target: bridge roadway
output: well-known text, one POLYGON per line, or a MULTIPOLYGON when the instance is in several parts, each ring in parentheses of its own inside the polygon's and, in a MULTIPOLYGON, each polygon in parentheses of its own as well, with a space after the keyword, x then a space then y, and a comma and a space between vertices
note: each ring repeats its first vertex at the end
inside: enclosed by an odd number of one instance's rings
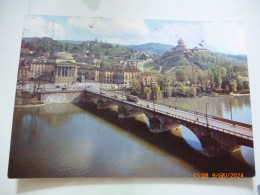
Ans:
MULTIPOLYGON (((140 100, 136 103, 128 101, 127 102, 126 96, 125 96, 121 94, 109 91, 106 91, 102 90, 101 96, 102 96, 113 99, 118 101, 119 100, 124 102, 130 104, 141 107, 144 109, 155 110, 155 112, 159 112, 165 114, 191 122, 206 127, 216 130, 220 131, 240 137, 250 140, 253 140, 253 137, 252 126, 247 124, 242 123, 218 117, 215 117, 208 115, 208 118, 205 114, 192 111, 184 110, 178 109, 180 108, 165 106, 167 105, 162 105, 151 102, 140 100), (117 98, 111 96, 115 96, 116 94, 117 98)), ((100 91, 98 88, 92 87, 91 86, 91 90, 89 87, 86 91, 92 92, 97 94, 100 95, 100 91)))

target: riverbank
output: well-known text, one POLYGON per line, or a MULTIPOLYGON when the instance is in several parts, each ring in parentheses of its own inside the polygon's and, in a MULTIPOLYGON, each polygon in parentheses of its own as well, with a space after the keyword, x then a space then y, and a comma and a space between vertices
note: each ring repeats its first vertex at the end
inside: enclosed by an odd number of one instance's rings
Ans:
POLYGON ((75 103, 80 102, 84 102, 86 101, 86 97, 84 91, 55 91, 51 92, 47 92, 39 93, 36 95, 34 95, 30 93, 17 93, 15 99, 15 106, 32 106, 45 104, 54 103, 68 103, 72 102, 75 103))
POLYGON ((166 98, 161 99, 161 100, 166 99, 182 99, 191 98, 195 98, 210 97, 225 97, 240 96, 250 96, 249 92, 248 94, 242 94, 236 93, 224 94, 212 93, 210 94, 200 94, 195 97, 186 96, 188 97, 182 96, 174 96, 173 98, 173 96, 166 98))
POLYGON ((41 102, 43 103, 28 104, 21 105, 17 104, 17 106, 15 103, 14 107, 16 108, 23 107, 32 107, 43 106, 47 104, 45 103, 41 102))

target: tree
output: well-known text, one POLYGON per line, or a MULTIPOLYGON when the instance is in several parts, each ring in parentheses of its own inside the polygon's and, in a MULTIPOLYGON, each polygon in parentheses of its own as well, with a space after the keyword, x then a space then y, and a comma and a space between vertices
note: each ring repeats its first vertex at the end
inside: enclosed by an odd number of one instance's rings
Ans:
POLYGON ((207 85, 208 79, 208 75, 206 71, 202 70, 200 70, 199 72, 198 70, 197 76, 198 82, 202 87, 207 85))
POLYGON ((222 79, 221 73, 220 66, 216 66, 212 68, 209 72, 210 79, 211 83, 211 88, 218 89, 218 90, 221 89, 222 79))
POLYGON ((227 69, 225 67, 221 67, 220 70, 222 78, 222 79, 226 79, 227 75, 227 69))
POLYGON ((182 82, 187 81, 187 74, 184 70, 180 69, 176 71, 175 76, 177 80, 177 81, 182 82))
POLYGON ((221 88, 225 90, 230 90, 231 86, 230 88, 230 84, 228 80, 224 80, 221 85, 221 88))
POLYGON ((216 86, 218 90, 221 89, 222 79, 222 77, 221 72, 219 67, 218 67, 215 73, 216 81, 216 86))
POLYGON ((141 93, 141 87, 140 82, 133 80, 132 83, 131 90, 131 94, 139 96, 141 93))
POLYGON ((63 42, 59 41, 57 41, 57 46, 56 46, 58 51, 64 51, 65 49, 65 44, 63 42))
POLYGON ((33 85, 32 88, 33 86, 33 95, 35 95, 33 96, 38 95, 39 90, 42 85, 43 83, 44 85, 43 76, 38 76, 38 77, 33 79, 32 81, 33 85))
POLYGON ((191 87, 189 90, 188 95, 191 96, 196 97, 197 93, 197 91, 195 87, 191 87))
POLYGON ((237 93, 237 83, 235 82, 230 82, 231 87, 231 91, 235 93, 236 91, 237 93))
POLYGON ((158 79, 158 82, 161 90, 164 96, 169 96, 170 84, 169 75, 164 75, 158 79))
POLYGON ((191 86, 193 86, 193 85, 197 84, 198 80, 197 72, 193 69, 191 73, 191 79, 190 77, 191 86))
POLYGON ((214 74, 213 70, 209 70, 209 72, 208 73, 211 85, 211 88, 214 89, 216 85, 215 75, 214 74))
POLYGON ((66 52, 67 52, 71 53, 73 48, 73 46, 74 45, 70 44, 67 43, 65 48, 66 52))
POLYGON ((146 100, 149 101, 151 97, 151 93, 152 91, 150 87, 144 87, 144 95, 146 100))
POLYGON ((227 67, 227 78, 230 79, 234 77, 233 65, 232 67, 231 65, 227 67))
POLYGON ((152 96, 154 100, 158 101, 161 97, 161 93, 159 85, 155 84, 154 86, 153 84, 152 91, 152 96))
POLYGON ((100 66, 100 67, 105 68, 110 68, 111 66, 110 62, 108 61, 101 61, 100 66))
POLYGON ((187 95, 187 88, 183 83, 179 83, 179 93, 182 95, 187 95))
POLYGON ((238 78, 237 81, 237 90, 243 90, 244 89, 243 80, 240 78, 238 78))

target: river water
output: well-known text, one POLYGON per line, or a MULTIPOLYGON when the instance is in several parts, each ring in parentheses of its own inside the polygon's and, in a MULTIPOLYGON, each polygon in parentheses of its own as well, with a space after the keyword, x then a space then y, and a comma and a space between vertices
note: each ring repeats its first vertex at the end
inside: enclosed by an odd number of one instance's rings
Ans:
MULTIPOLYGON (((178 132, 151 133, 145 121, 145 116, 142 115, 136 118, 130 119, 118 119, 116 110, 97 110, 95 104, 53 104, 29 107, 16 107, 14 111, 12 138, 10 154, 9 171, 8 175, 12 178, 55 177, 193 177, 194 173, 201 172, 215 173, 219 172, 223 172, 227 173, 231 172, 244 173, 244 176, 254 176, 254 164, 249 162, 252 161, 252 151, 242 150, 236 151, 229 155, 213 158, 206 157, 201 154, 199 147, 200 143, 189 133, 188 129, 184 127, 178 132)), ((233 106, 234 117, 238 117, 241 108, 247 116, 250 109, 250 102, 249 97, 246 97, 242 106, 233 106)), ((223 116, 228 116, 228 110, 226 114, 221 99, 217 105, 222 105, 223 116)), ((177 100, 171 99, 166 102, 174 105, 177 100)), ((180 106, 182 101, 185 108, 185 100, 178 100, 180 106)), ((200 108, 198 100, 192 99, 198 102, 198 108, 200 108)), ((239 100, 245 97, 238 97, 239 100)))

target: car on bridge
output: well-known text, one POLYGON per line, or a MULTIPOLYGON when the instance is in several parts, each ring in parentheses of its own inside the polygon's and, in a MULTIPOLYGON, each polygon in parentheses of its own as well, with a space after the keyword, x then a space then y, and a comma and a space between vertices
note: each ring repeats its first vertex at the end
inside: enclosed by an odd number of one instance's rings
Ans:
POLYGON ((140 99, 136 96, 131 95, 127 95, 127 100, 130 101, 137 103, 139 100, 140 99))

